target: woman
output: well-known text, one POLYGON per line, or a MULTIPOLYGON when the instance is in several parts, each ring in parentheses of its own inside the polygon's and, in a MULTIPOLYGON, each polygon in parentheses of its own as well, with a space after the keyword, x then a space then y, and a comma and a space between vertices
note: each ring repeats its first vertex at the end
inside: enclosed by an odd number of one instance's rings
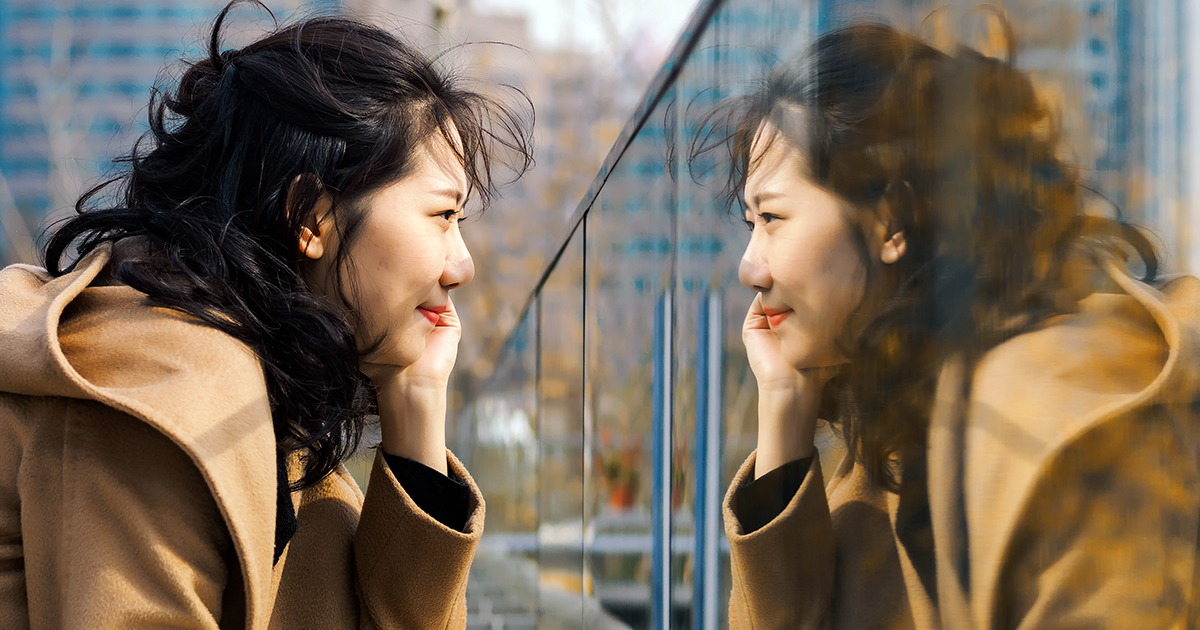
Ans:
POLYGON ((278 29, 239 50, 221 50, 222 27, 235 0, 216 19, 207 56, 186 66, 177 88, 151 97, 149 133, 128 157, 124 174, 82 196, 76 216, 57 229, 44 251, 46 270, 18 265, 0 272, 0 621, 4 628, 463 628, 467 571, 483 526, 484 502, 466 470, 445 448, 446 390, 461 331, 449 292, 471 281, 474 268, 458 228, 468 197, 494 195, 493 169, 504 151, 519 176, 529 164, 529 131, 518 112, 460 87, 423 55, 385 31, 351 19, 318 16, 278 29), (368 414, 378 414, 382 441, 365 498, 340 463, 357 448, 368 414))
POLYGON ((1039 103, 1029 78, 1008 63, 963 49, 948 55, 885 26, 856 25, 821 36, 806 59, 785 64, 727 118, 733 187, 753 233, 739 269, 743 284, 757 292, 743 325, 743 338, 759 392, 758 448, 739 469, 723 505, 734 579, 729 618, 733 628, 1176 628, 1200 624, 1198 423, 1191 407, 1197 395, 1200 284, 1192 277, 1156 281, 1154 252, 1143 236, 1120 221, 1086 213, 1079 175, 1060 159, 1053 115, 1039 103), (849 448, 827 487, 813 446, 818 417, 833 421, 849 448), (1129 276, 1125 262, 1144 267, 1143 281, 1129 276))

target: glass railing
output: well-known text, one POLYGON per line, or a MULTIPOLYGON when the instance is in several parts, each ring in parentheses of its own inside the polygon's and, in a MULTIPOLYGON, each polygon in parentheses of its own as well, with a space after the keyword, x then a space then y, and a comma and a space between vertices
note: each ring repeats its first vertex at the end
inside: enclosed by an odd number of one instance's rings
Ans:
MULTIPOLYGON (((730 215, 716 197, 725 165, 717 152, 689 160, 691 141, 704 118, 717 102, 750 89, 776 62, 802 51, 817 33, 868 15, 936 41, 949 19, 969 22, 978 2, 704 0, 579 205, 558 255, 545 271, 490 378, 457 419, 454 446, 473 472, 487 500, 486 530, 468 587, 471 628, 726 628, 731 569, 720 509, 726 486, 755 443, 757 392, 739 330, 752 294, 738 282, 738 263, 750 237, 740 218, 730 215)), ((1157 233, 1174 269, 1186 269, 1191 248, 1186 235, 1193 218, 1179 207, 1188 200, 1183 81, 1165 70, 1184 66, 1179 30, 1164 44, 1171 10, 1183 15, 1183 3, 1114 1, 1011 3, 1006 18, 1017 34, 1017 60, 1055 107, 1080 114, 1064 117, 1066 143, 1098 192, 1157 233)), ((825 429, 817 437, 823 467, 836 465, 843 444, 825 429)))

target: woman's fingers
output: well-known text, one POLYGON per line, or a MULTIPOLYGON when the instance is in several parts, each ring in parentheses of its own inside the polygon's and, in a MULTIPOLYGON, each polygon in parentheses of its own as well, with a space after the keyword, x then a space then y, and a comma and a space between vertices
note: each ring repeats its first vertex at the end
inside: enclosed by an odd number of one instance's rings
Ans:
POLYGON ((756 294, 748 310, 747 314, 743 327, 743 331, 756 330, 770 330, 770 324, 766 314, 762 305, 761 294, 756 294))
POLYGON ((461 323, 452 299, 448 298, 446 310, 442 312, 435 326, 439 328, 452 328, 461 329, 461 323))
POLYGON ((787 362, 783 355, 779 336, 771 327, 763 308, 760 295, 756 295, 749 308, 743 327, 743 339, 751 369, 761 387, 768 385, 773 386, 779 383, 791 384, 797 378, 797 372, 787 362))

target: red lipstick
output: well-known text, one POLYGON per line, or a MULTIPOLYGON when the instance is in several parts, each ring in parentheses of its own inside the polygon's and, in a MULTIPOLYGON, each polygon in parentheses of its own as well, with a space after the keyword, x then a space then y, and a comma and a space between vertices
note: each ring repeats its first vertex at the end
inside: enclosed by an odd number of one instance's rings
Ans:
POLYGON ((786 311, 771 313, 767 313, 767 319, 772 329, 778 328, 786 318, 790 315, 791 311, 786 311))
POLYGON ((429 307, 421 306, 417 308, 425 318, 432 324, 436 326, 440 319, 440 314, 447 310, 445 306, 435 307, 429 307))

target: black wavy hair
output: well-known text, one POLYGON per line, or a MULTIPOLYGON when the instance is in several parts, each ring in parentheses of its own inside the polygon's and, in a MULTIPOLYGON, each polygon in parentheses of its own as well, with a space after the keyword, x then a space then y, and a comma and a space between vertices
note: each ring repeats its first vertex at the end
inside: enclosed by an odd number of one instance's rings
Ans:
POLYGON ((728 101, 709 113, 692 141, 691 160, 723 147, 730 165, 722 198, 732 212, 743 213, 745 179, 762 152, 752 146, 764 122, 770 122, 778 132, 808 154, 812 180, 850 202, 856 244, 867 268, 868 299, 854 314, 839 344, 851 362, 826 385, 819 416, 835 424, 872 479, 890 489, 900 487, 896 462, 923 462, 934 392, 941 367, 952 356, 964 360, 967 391, 975 363, 986 350, 1059 314, 1071 312, 1090 290, 1085 278, 1101 256, 1136 254, 1144 264, 1146 282, 1155 279, 1159 259, 1149 239, 1120 216, 1106 217, 1083 212, 1085 189, 1076 170, 1058 157, 1060 144, 1055 115, 1040 102, 1029 78, 1008 60, 986 57, 966 47, 946 54, 901 31, 881 24, 857 23, 820 35, 806 54, 781 62, 751 94, 728 101), (906 237, 906 252, 897 263, 881 266, 871 265, 865 225, 882 218, 906 237))
POLYGON ((87 191, 76 203, 77 214, 56 227, 43 252, 44 264, 53 276, 69 272, 81 258, 103 243, 135 237, 142 245, 114 265, 113 278, 147 294, 155 303, 187 313, 249 345, 256 353, 264 371, 279 453, 303 451, 304 473, 295 488, 315 485, 356 449, 374 404, 373 388, 358 368, 360 357, 371 351, 357 346, 354 332, 361 320, 352 307, 356 290, 344 282, 349 248, 363 217, 360 201, 372 192, 409 174, 420 145, 440 133, 463 164, 472 195, 485 207, 503 183, 492 172, 501 160, 517 179, 532 165, 532 104, 518 89, 518 98, 503 100, 464 88, 429 57, 383 29, 346 16, 312 16, 278 27, 243 48, 222 50, 222 33, 231 9, 244 1, 270 12, 259 0, 232 0, 215 19, 204 58, 184 63, 177 86, 156 86, 149 101, 149 129, 125 156, 118 159, 119 173, 87 191), (304 282, 298 245, 300 226, 324 194, 331 198, 340 244, 334 264, 341 305, 316 296, 304 282), (78 252, 71 263, 62 264, 73 244, 78 252))

